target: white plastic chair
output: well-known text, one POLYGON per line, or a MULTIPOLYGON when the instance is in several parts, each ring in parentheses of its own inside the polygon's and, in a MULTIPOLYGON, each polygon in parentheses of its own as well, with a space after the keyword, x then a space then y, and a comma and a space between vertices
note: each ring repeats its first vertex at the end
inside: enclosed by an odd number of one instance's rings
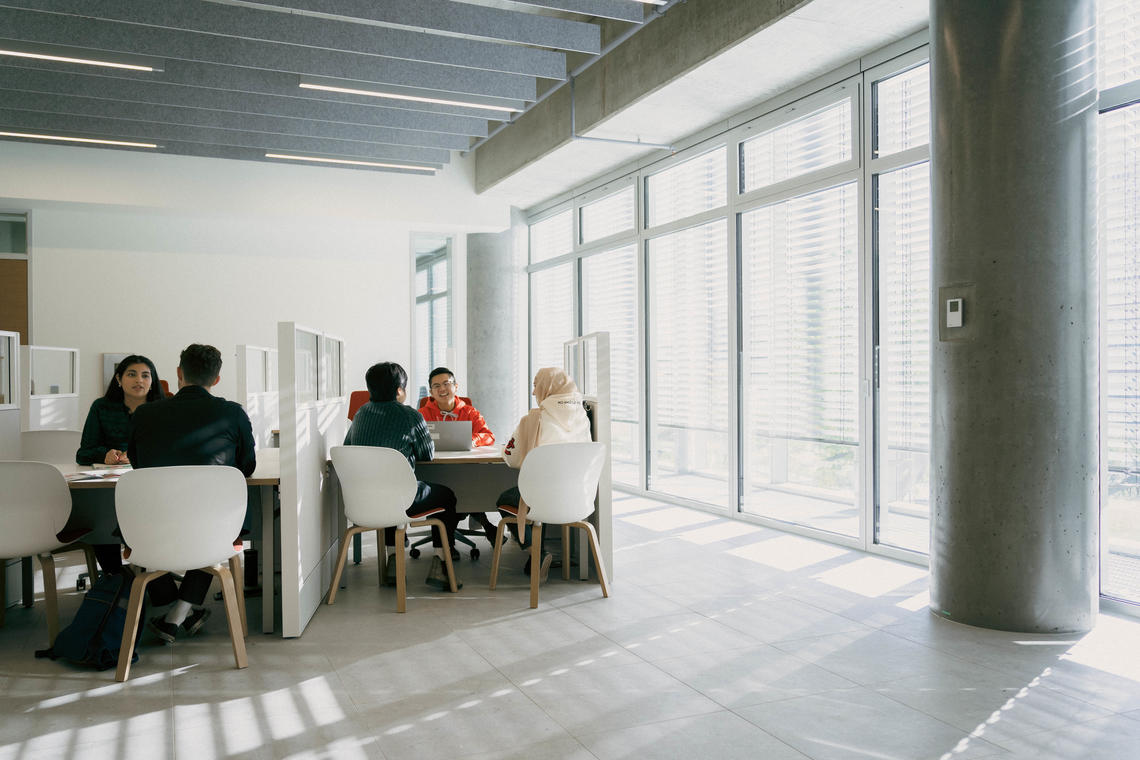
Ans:
POLYGON ((115 680, 127 680, 146 584, 170 571, 181 573, 193 569, 201 569, 219 576, 237 669, 247 667, 240 585, 240 562, 233 543, 243 525, 247 501, 245 478, 238 469, 226 466, 179 466, 149 468, 130 471, 120 478, 115 491, 116 514, 124 540, 131 548, 131 562, 148 570, 134 577, 115 680))
MULTIPOLYGON (((3 461, 0 465, 0 530, 0 558, 12 558, 36 555, 41 564, 50 647, 58 634, 59 626, 54 559, 52 553, 64 548, 84 549, 88 554, 89 571, 93 566, 93 557, 88 546, 70 543, 87 531, 80 531, 69 537, 68 546, 55 535, 65 527, 71 511, 71 497, 65 478, 55 466, 41 462, 3 461)), ((0 625, 3 625, 4 588, 0 585, 0 625)), ((6 560, 0 559, 1 568, 6 560)))
POLYGON ((585 520, 595 511, 595 498, 606 455, 606 444, 598 442, 546 444, 528 452, 520 470, 518 486, 526 511, 520 508, 520 517, 506 517, 500 521, 497 531, 490 576, 490 589, 496 586, 504 533, 505 523, 512 522, 519 524, 520 536, 524 533, 524 524, 532 524, 530 575, 531 588, 530 607, 537 608, 542 545, 542 524, 562 524, 563 579, 570 578, 569 545, 569 528, 576 527, 586 530, 604 598, 609 596, 605 568, 601 561, 597 534, 593 525, 585 520))
POLYGON ((383 533, 386 528, 395 528, 397 612, 406 612, 406 568, 404 547, 406 530, 411 527, 437 526, 443 539, 443 554, 451 591, 456 593, 457 589, 446 529, 442 521, 429 517, 445 510, 436 507, 410 517, 406 512, 416 496, 417 481, 405 455, 394 449, 370 446, 336 446, 331 449, 332 462, 340 483, 346 517, 354 524, 347 529, 342 539, 327 604, 334 603, 352 537, 359 533, 376 530, 378 549, 379 574, 381 586, 386 581, 387 557, 383 533))

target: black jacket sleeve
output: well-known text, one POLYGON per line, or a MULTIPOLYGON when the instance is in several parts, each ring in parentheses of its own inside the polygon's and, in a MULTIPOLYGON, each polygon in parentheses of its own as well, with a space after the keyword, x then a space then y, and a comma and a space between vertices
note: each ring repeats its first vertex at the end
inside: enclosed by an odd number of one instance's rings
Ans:
POLYGON ((106 454, 110 447, 106 445, 99 412, 100 400, 96 400, 89 410, 82 432, 80 445, 76 452, 75 459, 77 464, 83 465, 100 464, 104 463, 106 454))

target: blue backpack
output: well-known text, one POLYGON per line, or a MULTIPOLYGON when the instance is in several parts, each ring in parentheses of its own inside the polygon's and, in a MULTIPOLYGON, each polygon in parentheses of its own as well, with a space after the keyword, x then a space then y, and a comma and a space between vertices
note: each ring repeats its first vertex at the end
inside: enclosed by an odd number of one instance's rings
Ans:
MULTIPOLYGON (((37 651, 35 657, 61 658, 100 670, 116 667, 120 650, 133 576, 129 569, 124 568, 122 572, 113 574, 102 573, 86 594, 73 621, 60 631, 51 648, 37 651)), ((138 660, 138 652, 132 652, 132 664, 138 660)), ((146 614, 139 614, 140 630, 146 614)))

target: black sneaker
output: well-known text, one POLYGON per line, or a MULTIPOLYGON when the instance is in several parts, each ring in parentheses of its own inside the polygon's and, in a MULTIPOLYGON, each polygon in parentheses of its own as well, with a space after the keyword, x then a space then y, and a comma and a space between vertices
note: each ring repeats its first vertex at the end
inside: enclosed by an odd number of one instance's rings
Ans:
POLYGON ((148 624, 148 628, 162 640, 167 643, 174 643, 178 632, 178 625, 167 622, 162 616, 157 616, 149 620, 148 624))
POLYGON ((389 554, 386 562, 385 581, 385 585, 389 587, 397 587, 396 566, 396 557, 395 550, 393 549, 389 554))
POLYGON ((205 608, 201 608, 191 612, 183 622, 182 627, 188 636, 193 636, 199 632, 205 622, 211 614, 209 609, 205 608))
MULTIPOLYGON (((450 591, 450 586, 445 565, 439 556, 434 556, 432 562, 430 570, 425 582, 428 585, 444 591, 450 591)), ((462 589, 462 582, 456 577, 456 589, 462 589)))

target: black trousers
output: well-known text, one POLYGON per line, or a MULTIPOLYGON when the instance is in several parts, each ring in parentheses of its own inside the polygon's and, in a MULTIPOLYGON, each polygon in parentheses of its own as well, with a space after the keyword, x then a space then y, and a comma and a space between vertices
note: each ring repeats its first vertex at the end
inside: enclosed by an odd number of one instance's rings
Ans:
MULTIPOLYGON (((449 546, 454 547, 454 538, 459 519, 456 509, 457 497, 451 489, 443 485, 419 481, 415 499, 406 512, 410 517, 431 508, 443 507, 445 511, 431 516, 444 523, 447 530, 449 546)), ((395 547, 395 528, 387 528, 385 532, 385 544, 390 547, 395 547)), ((432 526, 432 544, 435 549, 443 546, 438 527, 432 526)))
MULTIPOLYGON (((177 584, 171 574, 167 574, 151 581, 147 586, 147 594, 152 605, 163 606, 178 600, 183 600, 194 606, 200 606, 204 603, 214 575, 201 570, 190 570, 185 573, 181 584, 177 584)), ((240 583, 241 579, 235 581, 240 583)))

